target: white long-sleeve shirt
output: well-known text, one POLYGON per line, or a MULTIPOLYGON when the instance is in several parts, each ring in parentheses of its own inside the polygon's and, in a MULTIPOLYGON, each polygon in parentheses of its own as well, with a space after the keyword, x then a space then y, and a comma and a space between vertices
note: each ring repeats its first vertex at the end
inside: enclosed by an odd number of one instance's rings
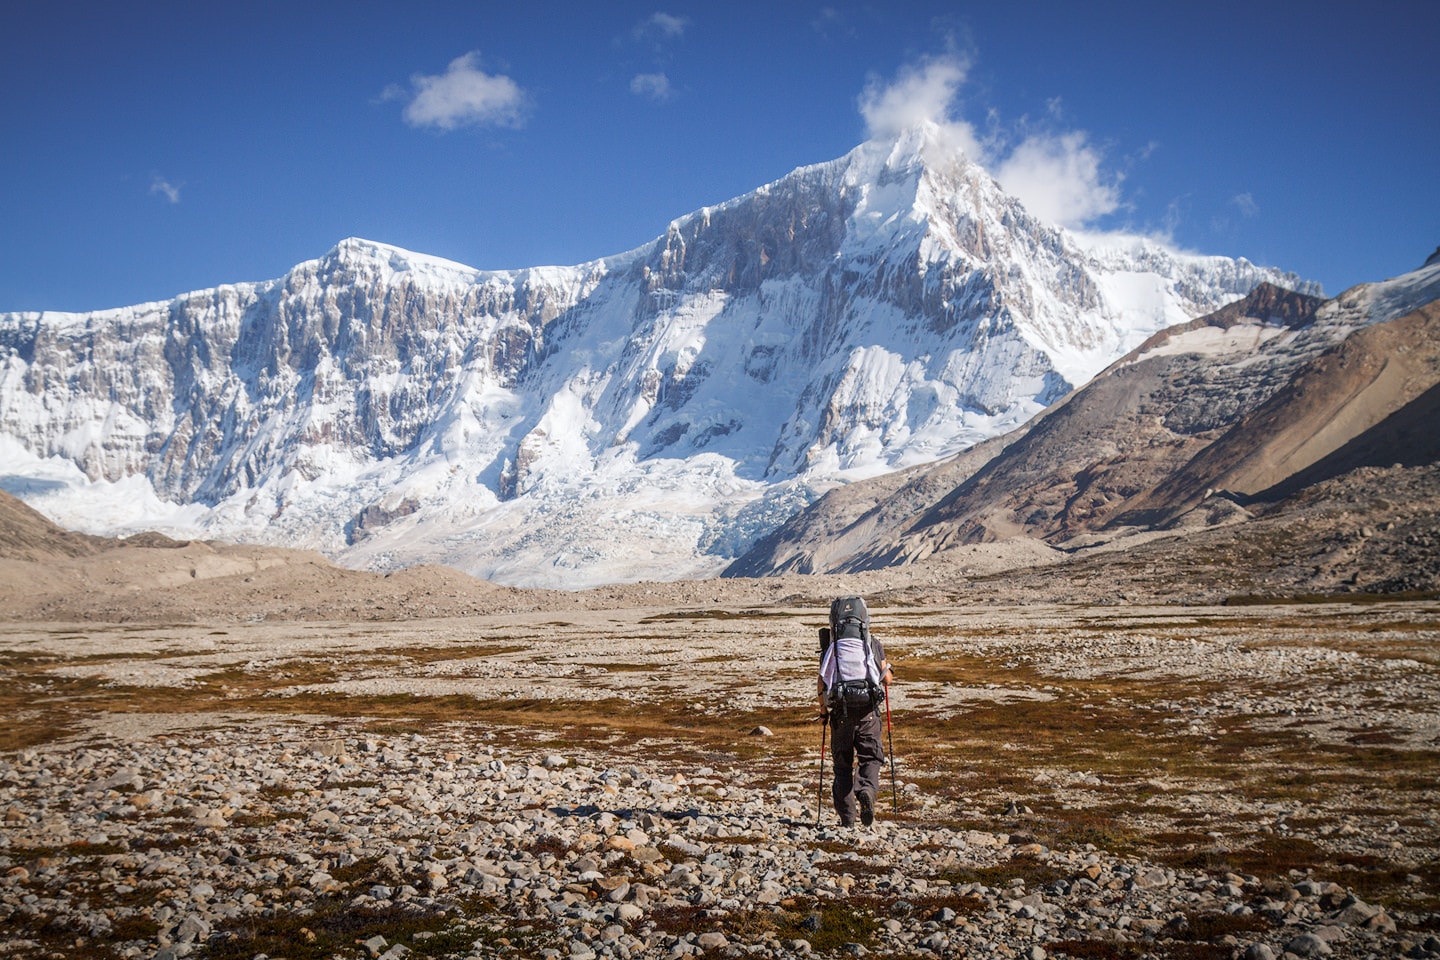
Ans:
POLYGON ((884 660, 883 646, 872 638, 872 649, 867 657, 864 641, 858 638, 842 638, 832 642, 822 657, 819 668, 819 678, 825 689, 830 690, 838 680, 850 680, 867 679, 877 686, 882 684, 881 664, 884 660))

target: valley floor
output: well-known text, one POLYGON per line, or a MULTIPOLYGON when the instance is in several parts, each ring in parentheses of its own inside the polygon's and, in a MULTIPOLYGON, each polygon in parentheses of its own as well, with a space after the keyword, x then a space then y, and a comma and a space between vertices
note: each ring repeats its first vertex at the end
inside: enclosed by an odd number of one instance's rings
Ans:
POLYGON ((702 605, 536 612, 425 621, 143 625, 0 624, 0 696, 8 722, 0 739, 0 957, 587 957, 832 955, 1173 958, 1440 955, 1440 603, 1234 606, 879 607, 874 624, 895 666, 892 757, 872 829, 840 829, 823 787, 811 675, 822 606, 712 609, 702 605))

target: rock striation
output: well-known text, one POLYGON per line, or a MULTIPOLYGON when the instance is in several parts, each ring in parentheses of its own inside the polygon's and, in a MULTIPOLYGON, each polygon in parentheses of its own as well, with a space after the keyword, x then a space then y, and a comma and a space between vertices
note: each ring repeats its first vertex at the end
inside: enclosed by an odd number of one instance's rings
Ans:
MULTIPOLYGON (((1135 534, 1175 533, 1244 523, 1260 513, 1286 510, 1284 499, 1343 477, 1362 483, 1356 472, 1365 468, 1428 468, 1440 454, 1429 428, 1440 391, 1440 268, 1432 266, 1384 283, 1358 287, 1329 302, 1264 284, 1242 300, 1201 319, 1163 331, 1019 429, 940 463, 838 489, 770 533, 726 570, 728 576, 756 576, 785 572, 851 572, 896 567, 978 544, 1021 539, 1073 552, 1123 543, 1135 534)), ((1350 573, 1377 582, 1388 578, 1358 567, 1350 573)))
POLYGON ((349 566, 381 570, 434 561, 510 585, 566 587, 711 574, 832 485, 942 458, 1018 425, 1160 329, 1212 311, 1265 281, 1310 289, 1295 277, 1235 259, 1184 255, 1139 238, 1083 238, 1040 222, 931 128, 920 127, 676 220, 649 245, 577 266, 489 272, 352 237, 274 281, 228 285, 155 303, 87 314, 29 313, 0 316, 0 446, 8 463, 4 486, 67 527, 113 536, 153 528, 169 534, 317 549, 349 566))

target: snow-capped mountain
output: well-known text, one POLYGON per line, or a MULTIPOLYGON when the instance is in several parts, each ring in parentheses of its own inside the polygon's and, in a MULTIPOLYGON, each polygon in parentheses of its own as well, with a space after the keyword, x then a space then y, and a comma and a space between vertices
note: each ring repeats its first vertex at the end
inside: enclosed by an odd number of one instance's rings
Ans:
POLYGON ((66 526, 111 535, 137 530, 317 548, 348 565, 384 569, 428 560, 505 583, 569 587, 714 574, 782 520, 835 484, 941 458, 1018 425, 1162 328, 1206 314, 1265 280, 1307 290, 1295 277, 1228 258, 1184 255, 1142 238, 1084 238, 1037 222, 982 169, 946 147, 937 130, 922 126, 679 219, 643 248, 577 266, 488 272, 354 238, 272 282, 229 285, 151 304, 85 314, 29 313, 0 315, 0 483, 66 526))
MULTIPOLYGON (((1422 485, 1403 478, 1348 480, 1339 491, 1314 492, 1281 506, 1293 494, 1364 467, 1420 466, 1440 459, 1434 425, 1440 392, 1440 272, 1440 262, 1387 281, 1359 285, 1328 301, 1265 284, 1204 318, 1168 328, 1014 431, 937 462, 853 483, 832 491, 761 539, 725 571, 727 576, 757 577, 782 573, 852 573, 936 560, 955 563, 952 573, 969 574, 978 544, 1004 544, 1011 556, 1041 557, 1136 545, 1163 531, 1164 537, 1308 509, 1329 496, 1329 512, 1342 517, 1365 515, 1372 507, 1341 506, 1356 486, 1389 487, 1386 497, 1403 504, 1422 485)), ((1293 542, 1268 540, 1265 563, 1290 559, 1314 570, 1315 540, 1303 535, 1293 542)), ((1373 557, 1340 576, 1362 575, 1377 588, 1396 579, 1398 563, 1373 557)), ((1410 526, 1392 538, 1406 545, 1427 546, 1429 534, 1410 526)))

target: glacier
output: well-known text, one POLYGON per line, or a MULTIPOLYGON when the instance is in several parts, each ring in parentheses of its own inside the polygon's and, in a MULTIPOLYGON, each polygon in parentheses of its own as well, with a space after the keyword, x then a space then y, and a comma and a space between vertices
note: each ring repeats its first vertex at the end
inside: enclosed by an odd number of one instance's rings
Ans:
POLYGON ((1315 285, 1242 259, 1185 254, 1147 237, 1082 235, 1042 223, 931 127, 922 125, 678 219, 644 247, 576 266, 488 271, 354 237, 273 281, 230 284, 158 302, 83 314, 37 312, 0 314, 0 485, 67 527, 112 536, 153 529, 175 536, 316 548, 344 565, 381 571, 432 561, 508 585, 570 588, 715 575, 764 534, 835 485, 943 458, 1019 425, 1163 328, 1212 311, 1266 281, 1317 294, 1315 285))

